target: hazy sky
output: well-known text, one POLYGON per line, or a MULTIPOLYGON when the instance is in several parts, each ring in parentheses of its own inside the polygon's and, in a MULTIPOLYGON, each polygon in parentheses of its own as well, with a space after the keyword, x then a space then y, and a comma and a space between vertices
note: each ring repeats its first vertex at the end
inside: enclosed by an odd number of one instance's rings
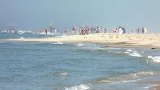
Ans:
POLYGON ((44 28, 49 24, 53 24, 57 27, 65 28, 69 28, 75 25, 79 26, 87 24, 92 25, 100 25, 108 27, 116 27, 117 25, 121 25, 126 27, 129 28, 134 28, 142 26, 145 26, 154 31, 159 31, 160 29, 160 0, 0 0, 0 28, 5 28, 7 24, 8 25, 11 24, 15 24, 17 25, 19 29, 39 29, 44 28))

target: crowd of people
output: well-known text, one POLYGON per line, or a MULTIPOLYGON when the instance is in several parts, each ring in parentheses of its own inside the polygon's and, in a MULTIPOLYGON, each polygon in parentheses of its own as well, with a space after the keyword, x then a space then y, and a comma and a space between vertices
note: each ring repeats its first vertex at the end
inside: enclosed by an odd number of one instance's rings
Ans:
MULTIPOLYGON (((117 33, 122 34, 129 33, 129 29, 128 31, 125 27, 121 26, 118 27, 113 29, 108 29, 102 26, 98 26, 94 27, 87 25, 79 27, 73 26, 71 30, 67 29, 66 28, 63 32, 63 34, 67 34, 82 35, 86 35, 96 33, 117 33)), ((46 36, 48 32, 50 32, 55 33, 59 31, 55 28, 51 27, 49 28, 44 30, 44 31, 46 34, 46 36)), ((134 31, 137 33, 147 33, 148 29, 147 31, 147 28, 143 27, 142 28, 138 28, 134 31)))

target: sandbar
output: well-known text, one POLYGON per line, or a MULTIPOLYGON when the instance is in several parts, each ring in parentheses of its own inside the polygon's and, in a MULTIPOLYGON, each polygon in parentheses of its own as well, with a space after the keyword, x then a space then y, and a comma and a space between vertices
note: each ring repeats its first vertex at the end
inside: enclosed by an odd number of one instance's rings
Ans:
POLYGON ((114 47, 122 47, 127 48, 125 47, 134 48, 160 48, 160 34, 125 34, 109 33, 95 33, 97 34, 81 35, 70 35, 60 36, 44 38, 27 38, 11 39, 0 39, 0 41, 23 41, 28 42, 26 41, 31 42, 65 42, 69 43, 82 42, 87 42, 92 43, 103 44, 107 46, 114 47))

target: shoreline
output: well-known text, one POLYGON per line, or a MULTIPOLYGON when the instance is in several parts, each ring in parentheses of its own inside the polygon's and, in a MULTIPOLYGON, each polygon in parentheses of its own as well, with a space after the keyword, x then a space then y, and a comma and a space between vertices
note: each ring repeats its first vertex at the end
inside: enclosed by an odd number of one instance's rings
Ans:
POLYGON ((148 87, 149 90, 160 90, 160 81, 148 81, 144 82, 141 82, 141 84, 148 84, 152 86, 148 87))
POLYGON ((12 39, 0 39, 0 41, 18 41, 22 42, 20 41, 27 42, 56 42, 73 43, 84 42, 93 43, 102 44, 110 47, 114 47, 131 48, 160 48, 160 34, 122 34, 106 33, 96 33, 98 34, 81 35, 76 35, 60 36, 55 37, 41 38, 28 38, 12 39))

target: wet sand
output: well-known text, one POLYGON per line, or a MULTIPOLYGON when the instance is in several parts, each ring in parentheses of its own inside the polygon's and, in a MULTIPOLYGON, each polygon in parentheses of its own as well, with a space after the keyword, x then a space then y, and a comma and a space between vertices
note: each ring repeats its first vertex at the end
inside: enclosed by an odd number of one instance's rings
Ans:
POLYGON ((3 40, 1 39, 0 41, 21 41, 38 42, 66 42, 70 43, 75 42, 85 42, 94 43, 103 44, 107 46, 114 47, 126 47, 133 48, 131 47, 136 48, 160 48, 160 34, 121 34, 105 33, 97 33, 99 34, 82 35, 76 35, 60 36, 56 37, 42 38, 30 38, 14 39, 3 39, 3 40))
POLYGON ((155 86, 148 89, 152 90, 160 90, 160 85, 159 86, 155 86))
POLYGON ((142 83, 153 85, 152 87, 149 87, 149 90, 160 90, 160 81, 147 81, 149 82, 144 82, 142 83))

